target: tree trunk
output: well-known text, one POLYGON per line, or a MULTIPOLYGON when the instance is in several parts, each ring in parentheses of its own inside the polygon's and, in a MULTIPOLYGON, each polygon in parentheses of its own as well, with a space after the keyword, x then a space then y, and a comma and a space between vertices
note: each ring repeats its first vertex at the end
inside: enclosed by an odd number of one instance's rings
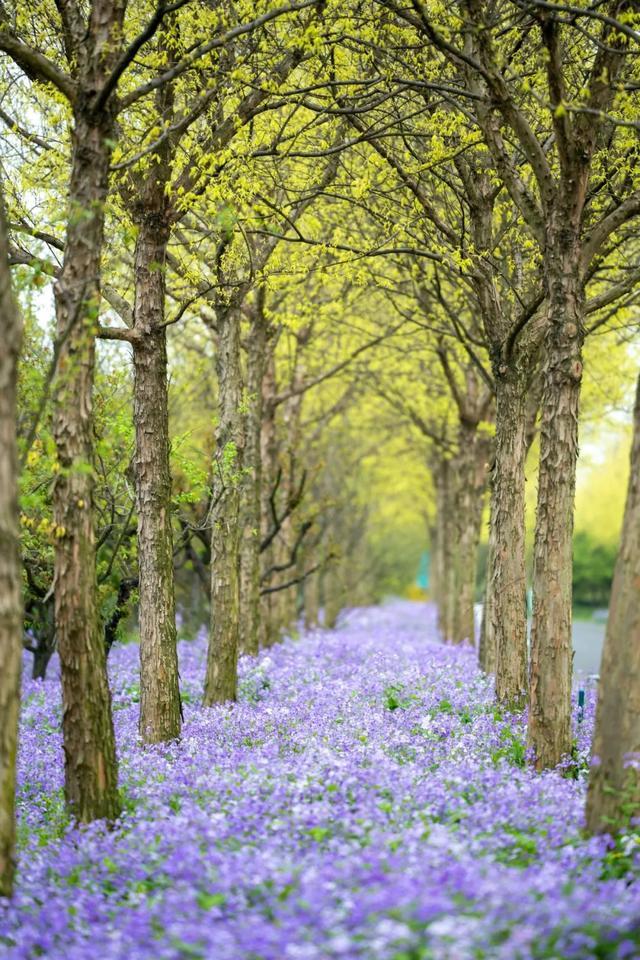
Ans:
POLYGON ((303 588, 303 595, 304 607, 303 611, 304 621, 304 625, 307 630, 315 629, 319 625, 320 591, 320 581, 319 572, 315 572, 304 581, 303 588))
POLYGON ((487 580, 484 669, 495 669, 497 700, 509 709, 520 710, 525 706, 527 691, 527 663, 528 659, 526 609, 525 534, 525 487, 526 429, 524 384, 518 381, 514 374, 496 377, 496 452, 492 476, 489 561, 487 580))
POLYGON ((217 444, 214 472, 211 518, 211 621, 204 695, 204 705, 236 700, 237 692, 237 665, 239 641, 239 563, 240 545, 239 512, 241 476, 243 461, 243 419, 241 407, 242 391, 240 361, 240 315, 235 310, 225 309, 219 311, 218 325, 219 341, 217 360, 219 395, 219 420, 216 439, 217 444))
POLYGON ((335 629, 339 615, 345 606, 345 594, 343 560, 333 560, 328 567, 324 579, 324 619, 323 626, 327 629, 335 629))
MULTIPOLYGON (((166 331, 164 327, 165 279, 165 264, 169 230, 165 216, 148 213, 139 220, 135 257, 135 291, 133 352, 134 364, 134 399, 136 498, 138 525, 139 612, 140 632, 140 703, 139 730, 144 743, 154 743, 178 739, 181 728, 181 713, 176 637, 174 581, 167 373, 166 331)), ((164 191, 160 181, 160 195, 156 200, 162 206, 164 191)))
POLYGON ((262 383, 266 364, 267 332, 265 320, 258 302, 250 331, 247 357, 245 443, 240 503, 240 648, 243 653, 257 655, 259 647, 260 601, 261 490, 262 486, 261 433, 263 407, 262 396, 262 383))
POLYGON ((550 324, 547 336, 540 432, 541 438, 533 573, 534 605, 532 620, 528 744, 533 751, 537 770, 556 766, 571 751, 572 603, 572 543, 576 464, 578 452, 578 408, 582 372, 583 316, 583 292, 580 284, 577 255, 562 251, 548 258, 550 324))
POLYGON ((15 795, 16 761, 22 651, 22 613, 18 507, 18 463, 16 438, 17 416, 17 369, 22 333, 21 318, 12 294, 3 203, 0 196, 0 333, 2 344, 0 352, 0 665, 0 897, 11 896, 15 867, 15 795))
MULTIPOLYGON (((478 647, 478 663, 481 670, 486 673, 495 673, 495 639, 492 634, 488 619, 488 604, 489 586, 487 582, 485 586, 485 596, 483 606, 478 647)), ((489 570, 491 565, 491 544, 489 544, 487 559, 487 570, 489 570)))
MULTIPOLYGON (((299 441, 300 424, 303 396, 301 392, 295 394, 285 402, 282 423, 285 442, 284 458, 289 460, 289 468, 285 470, 282 491, 284 504, 288 505, 295 496, 296 478, 294 468, 299 441)), ((292 627, 296 619, 296 591, 292 587, 273 593, 274 603, 272 607, 274 622, 273 636, 277 641, 292 627)), ((275 542, 274 558, 277 565, 285 565, 291 563, 293 547, 297 537, 299 526, 294 515, 290 512, 283 521, 279 535, 275 542)), ((304 369, 302 365, 297 355, 292 381, 294 391, 302 385, 304 369)), ((285 582, 295 576, 295 565, 279 574, 285 582)))
POLYGON ((437 518, 433 517, 433 522, 429 523, 428 528, 429 560, 428 599, 432 602, 436 602, 439 592, 438 577, 439 579, 439 558, 440 546, 438 542, 438 531, 437 518))
POLYGON ((454 497, 453 520, 455 527, 452 562, 453 568, 451 628, 450 640, 457 644, 465 642, 475 643, 475 621, 474 612, 477 558, 487 481, 486 462, 488 454, 488 444, 478 432, 477 425, 461 424, 459 440, 459 452, 453 464, 456 476, 454 497))
MULTIPOLYGON (((278 446, 276 430, 276 408, 274 402, 276 391, 276 381, 275 358, 272 352, 267 361, 262 384, 262 394, 263 400, 260 444, 261 448, 262 479, 261 502, 261 538, 267 536, 275 521, 272 516, 270 499, 276 480, 278 465, 278 446)), ((269 646, 277 639, 274 618, 275 602, 273 593, 261 596, 260 609, 259 636, 259 646, 269 646)), ((261 575, 270 569, 274 562, 273 543, 261 552, 261 575)))
POLYGON ((54 651, 54 645, 50 644, 44 645, 36 647, 33 653, 32 680, 45 680, 48 666, 54 651))
POLYGON ((436 472, 436 543, 437 551, 435 564, 437 591, 435 598, 438 609, 438 627, 443 640, 448 641, 452 634, 453 612, 453 587, 452 564, 454 548, 453 513, 451 491, 451 465, 448 460, 442 459, 436 472))
POLYGON ((632 818, 637 818, 640 807, 640 376, 636 395, 631 465, 621 540, 614 576, 610 608, 600 674, 593 753, 586 809, 587 828, 591 832, 617 832, 629 827, 632 818))
POLYGON ((104 633, 104 639, 106 655, 108 656, 117 638, 119 626, 123 619, 127 618, 129 611, 129 605, 132 593, 139 585, 139 578, 123 578, 119 584, 115 607, 110 617, 105 624, 104 633))
POLYGON ((97 598, 93 512, 94 479, 92 394, 95 362, 95 336, 100 300, 100 268, 109 164, 115 125, 108 107, 97 116, 77 111, 72 141, 72 170, 69 191, 69 218, 62 271, 55 288, 57 332, 59 355, 53 393, 53 429, 57 458, 53 495, 55 531, 55 615, 63 694, 63 732, 65 763, 65 796, 70 813, 80 823, 99 818, 115 818, 119 812, 116 756, 103 637, 97 598))
MULTIPOLYGON (((154 743, 175 740, 181 733, 181 711, 176 633, 167 370, 167 352, 165 318, 165 282, 167 251, 171 230, 170 182, 174 141, 166 136, 142 176, 133 183, 132 195, 128 198, 136 226, 134 327, 133 331, 136 504, 138 524, 139 615, 140 643, 140 699, 139 732, 144 743, 154 743)), ((158 46, 162 59, 158 69, 160 74, 174 65, 177 52, 178 25, 170 16, 161 26, 158 35, 158 46)), ((171 82, 162 84, 155 94, 155 108, 164 125, 169 128, 174 118, 174 86, 171 82)))
POLYGON ((24 613, 24 626, 28 632, 29 638, 29 643, 27 647, 33 658, 32 667, 32 679, 45 679, 48 666, 55 649, 55 628, 54 599, 49 590, 40 590, 40 585, 35 585, 33 580, 29 583, 24 613), (38 590, 38 594, 34 594, 34 587, 38 590))

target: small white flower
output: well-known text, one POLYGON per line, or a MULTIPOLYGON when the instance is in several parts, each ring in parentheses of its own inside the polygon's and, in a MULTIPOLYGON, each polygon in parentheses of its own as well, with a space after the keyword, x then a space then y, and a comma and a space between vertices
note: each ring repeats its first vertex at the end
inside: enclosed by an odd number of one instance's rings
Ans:
POLYGON ((640 846, 640 839, 634 835, 625 835, 620 838, 620 846, 625 856, 631 856, 636 847, 640 846))

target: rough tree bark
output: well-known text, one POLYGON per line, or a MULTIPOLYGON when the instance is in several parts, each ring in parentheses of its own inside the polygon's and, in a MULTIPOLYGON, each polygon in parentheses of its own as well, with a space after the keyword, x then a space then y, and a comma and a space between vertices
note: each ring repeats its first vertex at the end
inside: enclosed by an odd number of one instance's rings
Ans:
MULTIPOLYGON (((539 404, 537 393, 532 404, 527 392, 536 355, 535 336, 531 331, 535 310, 525 318, 514 316, 492 271, 486 269, 495 243, 494 204, 498 195, 488 174, 462 158, 456 162, 470 207, 473 236, 477 250, 482 253, 473 275, 473 283, 491 359, 496 407, 495 446, 490 484, 490 517, 485 596, 479 650, 479 665, 486 673, 496 673, 496 691, 499 701, 511 708, 521 709, 526 699, 528 658, 525 601, 525 457, 533 435, 526 434, 527 428, 533 428, 539 404), (534 417, 526 416, 531 405, 534 417)), ((485 130, 493 130, 489 112, 482 106, 479 115, 485 130)), ((528 294, 534 305, 541 290, 533 288, 528 294)), ((470 77, 469 82, 479 92, 476 80, 470 77)))
POLYGON ((545 337, 544 386, 541 419, 541 445, 534 559, 534 603, 531 650, 528 740, 538 769, 555 766, 571 748, 570 700, 571 682, 571 605, 573 509, 578 438, 578 411, 584 334, 584 287, 592 261, 614 231, 639 213, 640 197, 630 181, 621 181, 619 195, 600 219, 589 201, 600 175, 594 158, 607 155, 606 116, 615 96, 621 67, 629 63, 625 43, 613 24, 602 25, 592 36, 593 55, 581 81, 582 92, 590 106, 588 113, 573 115, 563 107, 572 84, 570 46, 565 24, 545 9, 534 17, 545 52, 546 81, 551 110, 555 160, 550 160, 547 131, 540 140, 519 108, 520 95, 526 91, 500 61, 484 3, 472 0, 467 5, 473 41, 488 99, 478 116, 485 140, 504 185, 540 246, 548 312, 545 337), (504 141, 503 124, 516 139, 536 184, 537 194, 530 192, 504 141))
POLYGON ((451 459, 443 456, 437 458, 433 471, 436 496, 436 511, 432 550, 432 595, 438 607, 438 626, 444 641, 454 643, 475 642, 475 628, 474 611, 477 553, 480 536, 487 477, 488 440, 480 436, 477 423, 460 422, 457 453, 451 459))
POLYGON ((11 896, 15 869, 15 781, 22 650, 22 613, 18 507, 18 465, 16 435, 17 415, 17 369, 22 333, 21 318, 12 294, 10 273, 8 264, 6 227, 2 198, 0 195, 0 335, 2 346, 0 353, 0 668, 0 897, 11 896))
POLYGON ((528 729, 528 745, 534 751, 536 768, 540 770, 557 765, 571 751, 571 708, 572 648, 571 626, 572 600, 572 545, 576 463, 578 452, 578 412, 582 367, 584 293, 580 276, 577 244, 566 241, 563 230, 559 229, 560 242, 552 247, 547 257, 550 323, 546 340, 543 395, 540 430, 540 456, 533 573, 534 604, 531 637, 530 690, 528 729))
POLYGON ((475 625, 474 610, 477 558, 487 481, 486 463, 489 443, 478 432, 478 425, 463 423, 460 428, 459 439, 459 452, 453 464, 456 473, 454 497, 453 522, 455 529, 452 560, 453 574, 453 591, 450 633, 452 643, 475 642, 475 625))
MULTIPOLYGON (((546 313, 532 324, 513 350, 504 351, 508 338, 503 341, 496 339, 491 342, 496 399, 496 430, 494 463, 492 469, 490 523, 485 600, 479 650, 479 665, 486 673, 495 673, 498 698, 509 709, 520 709, 525 705, 528 686, 528 647, 527 634, 525 541, 526 459, 537 433, 537 421, 542 395, 542 376, 537 368, 541 334, 544 328, 546 313)), ((488 337, 499 328, 487 320, 486 327, 488 337)))
MULTIPOLYGON (((140 658, 140 701, 139 730, 144 743, 157 743, 178 738, 181 730, 181 710, 176 635, 172 521, 165 306, 165 283, 167 250, 170 238, 172 210, 169 189, 174 142, 169 136, 158 148, 144 177, 134 182, 132 195, 128 198, 137 231, 134 268, 135 286, 132 339, 134 367, 134 403, 136 502, 138 529, 140 658)), ((168 126, 174 114, 174 92, 172 83, 165 83, 156 93, 155 104, 158 115, 168 126)), ((165 24, 159 33, 159 47, 165 51, 162 70, 174 63, 170 34, 165 24)))
POLYGON ((168 403, 166 330, 164 326, 165 266, 169 229, 164 203, 163 183, 154 176, 149 186, 159 208, 154 211, 151 197, 139 217, 135 256, 135 292, 133 345, 136 502, 138 525, 138 543, 140 647, 140 703, 139 730, 144 743, 154 743, 176 739, 181 733, 181 716, 176 636, 171 499, 170 452, 168 403))
POLYGON ((218 312, 218 339, 217 368, 219 391, 219 420, 217 428, 211 518, 211 620, 204 694, 204 705, 236 700, 237 690, 237 664, 239 641, 239 565, 240 543, 239 516, 240 489, 244 447, 244 430, 242 410, 242 387, 240 357, 240 313, 223 307, 218 312))
POLYGON ((496 672, 496 694, 498 701, 509 709, 520 710, 526 703, 528 651, 527 644, 525 548, 525 487, 526 429, 524 383, 522 377, 510 370, 502 373, 499 369, 496 373, 496 450, 491 482, 490 538, 483 669, 496 672))
POLYGON ((261 306, 262 299, 260 293, 250 329, 247 352, 246 401, 244 465, 241 485, 240 508, 240 648, 242 652, 255 655, 259 650, 260 594, 261 492, 262 483, 261 432, 263 408, 262 383, 266 364, 267 344, 267 327, 261 306))
POLYGON ((165 270, 170 227, 166 185, 170 174, 167 151, 154 160, 134 208, 133 217, 138 229, 135 253, 135 289, 133 345, 136 502, 138 521, 138 564, 140 587, 140 735, 145 743, 157 743, 179 737, 181 722, 173 565, 173 534, 171 526, 171 489, 166 329, 164 325, 165 309, 165 270))
POLYGON ((65 797, 72 816, 81 823, 98 818, 115 818, 119 812, 116 754, 103 637, 97 599, 93 513, 93 422, 92 395, 95 361, 95 337, 100 300, 100 267, 111 152, 115 136, 114 107, 111 99, 98 111, 92 109, 92 98, 104 85, 119 56, 123 6, 108 0, 93 3, 87 31, 79 42, 78 92, 73 104, 72 165, 68 198, 68 221, 62 269, 55 287, 56 321, 59 356, 53 391, 53 432, 56 446, 57 470, 53 493, 56 534, 54 569, 56 633, 61 666, 65 768, 65 797))
POLYGON ((629 482, 619 551, 615 569, 609 615, 601 666, 592 761, 586 809, 587 828, 591 832, 617 832, 629 827, 630 820, 640 812, 640 380, 639 376, 634 411, 634 427, 629 482))

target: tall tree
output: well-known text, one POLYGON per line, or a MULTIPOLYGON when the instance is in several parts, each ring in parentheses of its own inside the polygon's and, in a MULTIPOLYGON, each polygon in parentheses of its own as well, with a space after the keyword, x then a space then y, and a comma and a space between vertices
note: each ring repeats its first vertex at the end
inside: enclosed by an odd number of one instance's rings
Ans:
MULTIPOLYGON (((138 550, 140 655, 140 697, 139 730, 144 743, 156 743, 178 738, 181 730, 181 710, 176 636, 167 367, 167 336, 165 313, 166 260, 172 222, 171 189, 172 164, 180 134, 162 137, 140 171, 134 171, 121 187, 122 198, 136 229, 134 260, 134 300, 128 330, 101 328, 100 337, 125 339, 132 345, 134 374, 135 478, 138 550)), ((166 20, 158 33, 159 62, 157 76, 176 66, 179 31, 176 21, 166 20)), ((174 121, 175 89, 169 80, 156 89, 151 107, 155 121, 165 129, 174 121)))
MULTIPOLYGON (((213 302, 215 315, 216 363, 219 391, 211 518, 211 627, 204 701, 208 704, 235 697, 238 651, 257 652, 259 644, 260 592, 260 490, 262 483, 261 436, 264 418, 271 416, 269 404, 265 412, 263 390, 271 329, 265 315, 265 271, 282 238, 279 233, 267 231, 248 242, 244 231, 236 231, 242 249, 248 248, 249 264, 234 263, 233 229, 223 235, 216 252, 216 283, 204 297, 213 302), (243 307, 251 316, 244 376, 241 356, 243 307), (249 307, 248 299, 259 279, 263 278, 254 303, 249 307)), ((318 184, 306 184, 302 195, 282 217, 285 231, 296 231, 296 223, 335 175, 337 162, 334 157, 327 165, 318 184)), ((277 80, 285 80, 302 58, 302 49, 286 56, 274 72, 277 80)), ((235 125, 229 127, 229 137, 251 114, 244 103, 235 125)), ((264 102, 251 93, 252 112, 264 102)), ((266 206, 277 210, 275 200, 268 197, 266 206)))
MULTIPOLYGON (((0 47, 30 81, 53 86, 68 100, 73 120, 67 227, 62 265, 56 285, 58 363, 54 386, 54 433, 57 450, 57 473, 54 493, 56 530, 56 630, 62 666, 67 803, 77 821, 117 815, 115 747, 96 587, 93 507, 92 392, 101 290, 101 265, 109 171, 155 155, 172 134, 185 132, 213 98, 217 87, 209 85, 174 129, 147 131, 143 148, 121 165, 111 163, 114 144, 129 111, 179 77, 192 76, 237 37, 246 37, 280 17, 310 8, 310 1, 266 9, 248 22, 229 24, 214 11, 204 11, 183 57, 158 73, 156 60, 141 57, 165 19, 191 4, 192 0, 161 4, 151 13, 128 7, 126 0, 93 0, 88 6, 69 0, 56 4, 62 53, 60 66, 37 27, 46 5, 39 0, 29 0, 32 17, 13 20, 3 7, 0 13, 0 47)), ((144 662, 150 669, 143 706, 150 708, 141 728, 152 740, 174 735, 177 723, 177 671, 173 646, 169 589, 164 590, 161 617, 145 616, 144 621, 158 641, 150 646, 156 653, 144 662)), ((169 484, 163 455, 146 436, 137 438, 144 505, 161 492, 166 501, 169 484), (142 460, 152 454, 155 470, 142 469, 142 460)), ((144 559, 144 606, 148 614, 149 580, 160 586, 159 571, 167 572, 168 520, 142 524, 144 545, 158 547, 144 559)), ((147 342, 146 355, 137 367, 139 384, 164 369, 162 343, 152 356, 147 342)), ((213 139, 218 147, 234 135, 238 113, 215 125, 213 139)), ((203 174, 194 158, 177 189, 187 195, 203 174)), ((241 101, 239 110, 260 105, 271 92, 260 88, 241 101)), ((139 261, 149 253, 154 240, 146 234, 138 246, 140 277, 152 263, 139 261)), ((137 300, 140 328, 151 323, 147 305, 137 300)), ((164 334, 155 315, 148 342, 161 342, 164 334)), ((277 51, 283 65, 296 63, 300 54, 277 51)), ((147 285, 153 289, 156 278, 146 277, 147 285)), ((240 122, 251 119, 250 109, 240 122)), ((126 330, 116 338, 128 339, 126 330)), ((155 396, 161 400, 165 386, 155 396)))
POLYGON ((24 38, 15 33, 3 9, 0 15, 0 46, 29 78, 54 86, 69 102, 73 117, 67 227, 62 266, 55 288, 58 359, 53 391, 54 405, 53 426, 57 457, 54 491, 55 547, 55 619, 62 678, 66 800, 73 815, 80 822, 119 814, 115 746, 103 638, 97 600, 93 506, 94 477, 93 472, 92 399, 95 359, 95 336, 100 300, 100 269, 110 158, 115 135, 115 103, 108 90, 122 52, 125 4, 111 0, 94 0, 86 14, 73 0, 64 0, 58 7, 65 54, 70 73, 65 71, 24 38))
MULTIPOLYGON (((125 157, 115 169, 128 172, 121 189, 124 205, 136 228, 134 310, 130 329, 102 328, 100 336, 130 341, 134 360, 134 417, 136 432, 136 484, 140 594, 140 637, 141 671, 140 732, 146 742, 169 740, 179 736, 181 722, 176 639, 167 372, 167 325, 177 320, 166 318, 165 289, 171 239, 190 213, 199 212, 199 204, 204 203, 209 230, 209 167, 224 169, 232 143, 255 116, 267 109, 273 91, 260 83, 266 71, 265 55, 259 56, 262 24, 290 10, 286 7, 269 11, 249 24, 236 23, 237 12, 227 11, 226 31, 217 23, 215 67, 199 66, 198 89, 182 77, 182 86, 172 76, 180 74, 190 55, 181 56, 183 45, 177 16, 167 16, 157 34, 157 65, 152 106, 146 102, 148 141, 144 146, 125 144, 125 157), (232 74, 237 62, 238 45, 245 43, 246 62, 233 81, 232 74), (253 33, 248 47, 245 34, 253 33)), ((237 516, 232 526, 224 525, 223 549, 213 551, 212 582, 218 590, 226 583, 225 559, 237 526, 237 516)), ((275 44, 272 78, 283 83, 302 58, 300 50, 283 54, 275 44)), ((220 309, 217 336, 222 350, 217 369, 225 384, 229 382, 223 365, 231 356, 226 348, 228 310, 220 309)), ((225 631, 224 604, 219 596, 216 606, 216 630, 225 631)), ((215 499, 214 506, 223 512, 226 501, 215 499)), ((240 322, 239 311, 228 323, 240 322)))
MULTIPOLYGON (((491 473, 490 536, 481 665, 495 671, 497 696, 503 704, 520 709, 525 704, 527 689, 527 638, 525 608, 525 539, 524 522, 526 445, 519 440, 526 435, 525 399, 532 383, 541 331, 535 314, 543 298, 537 259, 522 256, 522 241, 512 203, 496 176, 491 156, 477 137, 468 103, 482 105, 482 93, 474 73, 444 80, 428 65, 433 48, 428 45, 418 64, 411 64, 425 93, 404 103, 405 93, 401 86, 382 114, 374 96, 341 98, 352 123, 395 175, 407 209, 406 224, 413 224, 414 210, 419 210, 419 228, 402 226, 409 243, 415 243, 414 258, 447 278, 444 297, 437 283, 435 296, 444 315, 441 325, 460 342, 469 360, 496 396, 495 438, 496 452, 491 473), (457 111, 454 95, 459 89, 464 105, 457 111), (416 168, 417 157, 434 158, 416 168), (457 302, 466 305, 461 315, 457 302)), ((440 611, 443 634, 451 636, 462 597, 451 579, 442 579, 440 611)), ((441 532, 439 561, 445 561, 450 576, 461 567, 452 537, 441 532)), ((393 45, 377 39, 380 63, 391 60, 400 72, 411 69, 402 57, 396 59, 393 45)), ((452 495, 458 472, 436 470, 442 506, 447 502, 445 491, 452 495)), ((434 286, 426 268, 421 269, 422 286, 434 286)), ((408 14, 410 26, 421 30, 420 20, 408 14)), ((464 522, 458 511, 448 510, 448 517, 464 522)), ((387 82, 381 70, 377 81, 384 87, 387 82)), ((472 583, 469 569, 465 581, 472 583)))
POLYGON ((269 339, 274 334, 265 315, 265 289, 261 285, 250 308, 250 324, 246 353, 244 463, 240 509, 240 524, 242 540, 240 547, 240 648, 242 652, 256 655, 259 648, 260 613, 260 550, 262 467, 260 443, 263 412, 263 380, 267 359, 269 339))
POLYGON ((0 663, 2 667, 0 671, 0 897, 11 895, 15 869, 15 795, 16 761, 22 649, 22 611, 17 487, 18 483, 18 465, 16 435, 17 412, 16 405, 18 360, 22 335, 22 322, 12 291, 8 257, 7 234, 3 200, 0 193, 0 336, 2 343, 0 354, 0 663))
POLYGON ((549 317, 544 344, 544 384, 540 429, 541 443, 534 557, 534 609, 531 644, 528 738, 539 769, 556 765, 571 750, 571 561, 579 396, 583 364, 582 351, 585 335, 585 287, 609 248, 613 235, 640 212, 640 194, 628 172, 631 155, 621 132, 627 126, 624 97, 616 104, 619 90, 634 67, 628 44, 640 40, 636 33, 612 18, 624 9, 624 2, 613 2, 609 16, 595 20, 585 11, 586 26, 564 17, 563 6, 528 0, 509 0, 490 7, 478 0, 461 0, 456 9, 458 19, 451 34, 452 23, 420 2, 410 11, 391 0, 379 2, 424 36, 449 64, 462 88, 463 109, 469 114, 469 98, 481 97, 473 114, 498 176, 540 252, 549 317), (613 188, 605 200, 601 195, 601 171, 613 188), (576 48, 580 49, 585 71, 574 71, 576 48), (477 90, 465 84, 470 71, 477 80, 477 90), (518 145, 518 157, 510 151, 510 140, 518 145), (531 62, 539 64, 532 83, 531 62), (605 161, 615 152, 620 164, 605 161))
POLYGON ((244 418, 242 413, 241 330, 241 316, 239 310, 222 304, 217 313, 217 336, 218 344, 216 362, 220 398, 219 405, 220 414, 216 434, 216 450, 212 490, 211 531, 211 629, 208 652, 204 694, 205 705, 237 699, 237 663, 239 644, 239 559, 240 541, 239 512, 244 443, 244 418))

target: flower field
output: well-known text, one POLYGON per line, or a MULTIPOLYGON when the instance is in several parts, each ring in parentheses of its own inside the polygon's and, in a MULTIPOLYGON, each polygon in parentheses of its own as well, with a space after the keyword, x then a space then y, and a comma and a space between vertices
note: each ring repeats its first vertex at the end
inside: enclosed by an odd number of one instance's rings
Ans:
POLYGON ((206 648, 202 639, 180 644, 185 723, 180 743, 143 750, 137 743, 137 646, 126 646, 113 651, 110 668, 125 814, 113 831, 99 825, 72 831, 63 814, 59 684, 54 669, 46 683, 25 681, 19 761, 19 877, 14 903, 0 908, 0 956, 9 960, 42 956, 67 960, 178 960, 322 960, 326 959, 429 960, 640 958, 640 857, 633 837, 609 849, 604 839, 584 839, 581 830, 595 693, 588 686, 583 723, 577 724, 576 752, 566 769, 537 776, 526 764, 523 717, 502 717, 493 704, 492 682, 477 671, 474 652, 438 643, 431 607, 400 602, 379 608, 351 611, 335 632, 315 631, 242 663, 240 702, 205 710, 200 705, 206 648))

